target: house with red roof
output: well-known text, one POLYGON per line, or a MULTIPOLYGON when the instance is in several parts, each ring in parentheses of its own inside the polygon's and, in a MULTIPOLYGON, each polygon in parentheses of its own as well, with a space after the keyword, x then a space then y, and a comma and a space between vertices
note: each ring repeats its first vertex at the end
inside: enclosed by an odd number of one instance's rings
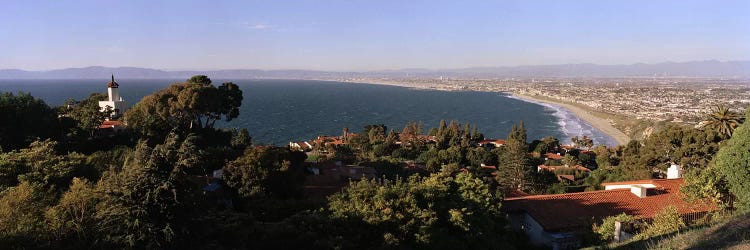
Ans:
POLYGON ((306 141, 301 141, 297 142, 290 142, 289 144, 289 148, 293 150, 308 151, 313 149, 313 146, 309 143, 306 141))
POLYGON ((547 153, 545 154, 544 155, 545 161, 548 160, 552 160, 559 161, 563 159, 564 157, 559 153, 547 153))
POLYGON ((593 223, 600 223, 604 218, 624 213, 642 219, 650 219, 670 205, 676 207, 681 215, 694 215, 698 213, 706 213, 719 209, 715 204, 705 201, 685 201, 679 187, 685 182, 679 177, 671 179, 659 179, 609 183, 603 183, 605 190, 585 192, 548 195, 536 195, 510 198, 506 198, 503 204, 503 208, 508 214, 511 228, 525 233, 534 244, 559 249, 567 249, 580 247, 580 241, 576 236, 575 232, 590 229, 593 223))
POLYGON ((125 127, 123 123, 119 121, 113 120, 104 120, 98 127, 100 133, 110 134, 123 130, 125 127))
POLYGON ((342 136, 329 136, 321 135, 323 136, 318 136, 313 142, 315 143, 314 144, 327 146, 328 145, 332 145, 336 146, 340 145, 345 144, 345 143, 342 136))

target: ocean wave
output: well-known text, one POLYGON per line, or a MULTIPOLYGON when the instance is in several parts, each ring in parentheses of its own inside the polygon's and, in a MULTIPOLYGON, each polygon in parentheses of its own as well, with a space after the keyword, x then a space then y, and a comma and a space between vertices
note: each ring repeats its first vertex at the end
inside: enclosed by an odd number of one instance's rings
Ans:
POLYGON ((543 106, 547 110, 552 111, 552 115, 558 119, 557 123, 560 131, 566 138, 558 138, 562 144, 572 144, 572 138, 576 136, 587 136, 591 138, 596 146, 601 144, 609 146, 614 146, 618 145, 617 141, 613 138, 597 129, 577 116, 571 111, 561 106, 522 98, 512 95, 507 95, 508 98, 514 99, 543 106))

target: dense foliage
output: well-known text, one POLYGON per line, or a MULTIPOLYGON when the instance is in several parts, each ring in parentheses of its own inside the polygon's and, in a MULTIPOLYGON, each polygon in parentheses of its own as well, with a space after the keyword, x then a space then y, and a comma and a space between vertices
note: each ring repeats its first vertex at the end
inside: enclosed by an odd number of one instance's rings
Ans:
POLYGON ((273 197, 285 198, 298 197, 301 192, 300 188, 304 179, 304 171, 301 165, 307 156, 301 152, 292 152, 285 148, 257 147, 246 149, 244 154, 233 161, 229 162, 224 169, 226 171, 225 176, 226 183, 233 188, 243 197, 251 198, 256 197, 273 197))
POLYGON ((186 82, 171 85, 167 88, 145 97, 132 108, 126 112, 125 119, 129 127, 146 136, 160 138, 174 129, 185 131, 207 128, 213 128, 216 121, 223 118, 228 122, 238 116, 242 98, 242 91, 234 84, 230 82, 224 83, 217 87, 213 86, 210 79, 205 76, 194 76, 186 82))
POLYGON ((352 184, 343 192, 330 197, 328 208, 334 219, 356 219, 371 227, 369 234, 374 234, 379 241, 370 243, 366 248, 446 249, 461 246, 468 248, 482 248, 497 249, 508 245, 503 234, 504 218, 500 211, 500 200, 485 183, 470 174, 462 173, 454 176, 449 172, 439 172, 423 178, 417 176, 380 183, 374 180, 363 180, 352 184))
POLYGON ((61 106, 59 112, 61 116, 72 120, 75 125, 71 132, 76 133, 82 133, 88 136, 93 136, 102 122, 108 117, 109 117, 112 111, 110 108, 102 112, 98 102, 103 101, 107 99, 107 95, 103 93, 92 93, 88 98, 78 101, 71 99, 67 100, 62 108, 61 106))
POLYGON ((17 150, 2 154, 0 154, 0 190, 6 188, 15 186, 24 181, 52 191, 58 192, 66 188, 74 176, 91 176, 95 174, 92 169, 85 164, 86 156, 78 153, 59 154, 55 148, 57 143, 49 140, 32 142, 28 148, 17 150))
POLYGON ((637 236, 643 238, 648 238, 652 237, 666 234, 676 232, 687 227, 680 215, 676 207, 672 206, 668 206, 663 210, 656 214, 653 219, 652 223, 648 224, 644 230, 637 236))
MULTIPOLYGON (((750 182, 747 181, 750 180, 750 127, 746 124, 741 126, 735 131, 733 135, 719 151, 711 164, 725 180, 729 191, 737 197, 738 208, 746 211, 750 210, 750 182)), ((750 116, 750 111, 747 115, 750 116)))
POLYGON ((599 236, 602 241, 607 242, 612 241, 615 236, 615 227, 616 227, 615 223, 618 222, 623 223, 620 225, 625 225, 631 223, 635 221, 635 217, 623 213, 615 216, 610 216, 603 219, 601 223, 597 225, 595 224, 593 228, 594 232, 599 236))
POLYGON ((11 150, 23 148, 27 146, 36 139, 45 139, 53 137, 57 134, 58 123, 56 113, 43 101, 33 97, 27 93, 19 93, 15 95, 11 93, 0 93, 0 125, 0 151, 5 150, 11 150))

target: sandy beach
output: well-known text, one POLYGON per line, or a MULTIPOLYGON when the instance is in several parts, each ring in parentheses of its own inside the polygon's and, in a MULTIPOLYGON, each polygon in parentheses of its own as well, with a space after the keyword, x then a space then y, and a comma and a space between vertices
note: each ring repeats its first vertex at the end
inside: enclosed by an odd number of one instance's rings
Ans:
MULTIPOLYGON (((631 138, 613 126, 611 124, 608 120, 595 116, 586 110, 570 104, 550 100, 527 95, 524 95, 516 93, 509 93, 518 98, 529 100, 529 101, 545 103, 561 107, 571 111, 578 117, 595 128, 613 138, 618 144, 623 145, 627 144, 632 139, 631 138)), ((425 89, 446 91, 450 91, 452 90, 442 89, 428 88, 406 84, 399 82, 375 81, 347 81, 347 83, 384 85, 404 87, 418 89, 425 89)))
POLYGON ((608 120, 598 117, 592 114, 586 110, 570 104, 552 101, 547 99, 537 98, 531 96, 514 93, 513 92, 513 96, 523 99, 550 104, 562 107, 571 111, 577 116, 597 129, 615 139, 619 144, 624 145, 628 143, 630 139, 627 135, 610 124, 608 120))

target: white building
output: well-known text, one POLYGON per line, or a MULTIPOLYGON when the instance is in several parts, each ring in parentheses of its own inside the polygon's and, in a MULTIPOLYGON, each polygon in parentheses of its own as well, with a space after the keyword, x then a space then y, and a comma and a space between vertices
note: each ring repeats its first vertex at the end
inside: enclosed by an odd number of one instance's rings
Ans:
POLYGON ((119 94, 118 87, 120 86, 115 82, 113 74, 111 81, 107 84, 108 90, 108 100, 104 101, 99 101, 99 106, 101 111, 105 111, 108 107, 113 110, 112 117, 116 117, 123 114, 127 111, 128 107, 126 102, 122 98, 119 94))

